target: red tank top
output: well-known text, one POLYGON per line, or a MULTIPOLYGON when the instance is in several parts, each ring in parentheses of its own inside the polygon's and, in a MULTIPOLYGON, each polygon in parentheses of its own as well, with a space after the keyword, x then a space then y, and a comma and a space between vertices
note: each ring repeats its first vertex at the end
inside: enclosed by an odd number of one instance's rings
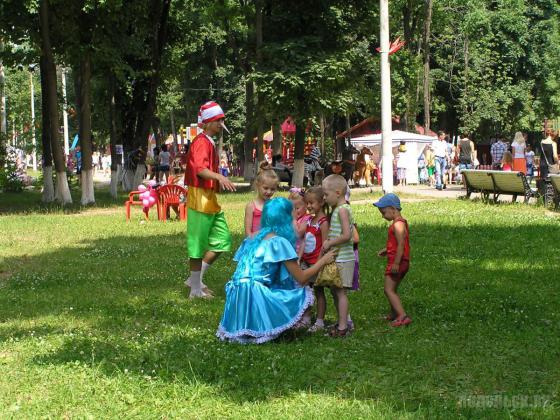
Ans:
POLYGON ((252 220, 251 233, 254 233, 260 230, 261 221, 262 211, 257 208, 254 202, 253 203, 253 213, 252 220))
POLYGON ((323 223, 327 221, 327 217, 322 217, 315 224, 312 222, 313 218, 308 218, 306 231, 304 239, 304 252, 302 257, 303 261, 311 265, 316 263, 318 261, 322 246, 323 239, 320 227, 323 223))
POLYGON ((391 258, 395 256, 397 252, 398 245, 394 229, 395 223, 399 221, 405 223, 405 237, 404 250, 402 260, 410 261, 409 229, 407 221, 403 218, 396 218, 390 226, 388 230, 388 236, 386 248, 388 257, 391 258))

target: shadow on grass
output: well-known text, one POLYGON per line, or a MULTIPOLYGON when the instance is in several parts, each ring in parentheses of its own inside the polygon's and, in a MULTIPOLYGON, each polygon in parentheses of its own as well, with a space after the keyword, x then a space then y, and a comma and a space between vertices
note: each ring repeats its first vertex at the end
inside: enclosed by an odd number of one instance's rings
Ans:
POLYGON ((81 194, 81 190, 73 188, 71 192, 73 203, 69 205, 63 206, 58 203, 43 203, 40 190, 28 190, 17 193, 4 193, 0 192, 0 216, 5 215, 27 215, 51 213, 59 213, 74 214, 89 210, 93 208, 103 208, 122 207, 124 202, 128 199, 128 193, 123 192, 119 192, 117 200, 112 198, 108 189, 106 188, 95 189, 95 197, 96 201, 95 206, 83 206, 80 204, 81 194))
MULTIPOLYGON (((506 392, 552 394, 558 378, 558 354, 546 357, 538 355, 559 347, 559 319, 552 296, 558 296, 557 269, 560 259, 556 244, 560 231, 560 225, 507 226, 414 224, 412 239, 413 258, 411 270, 402 286, 403 302, 416 322, 407 329, 393 330, 377 318, 387 307, 382 292, 383 260, 375 257, 375 251, 385 245, 386 227, 364 226, 360 231, 363 241, 361 248, 362 291, 350 297, 350 308, 358 330, 346 340, 334 340, 321 335, 289 334, 276 342, 253 347, 222 343, 214 335, 223 309, 224 285, 234 269, 230 254, 219 259, 205 280, 218 295, 211 301, 188 301, 182 283, 185 274, 184 235, 146 236, 138 242, 122 236, 87 243, 77 249, 61 249, 37 256, 32 267, 45 267, 37 272, 15 272, 0 295, 0 339, 23 338, 32 331, 61 337, 62 345, 31 358, 38 365, 64 365, 78 361, 108 376, 117 376, 126 371, 142 380, 146 375, 168 383, 204 384, 217 389, 223 397, 238 403, 262 401, 307 391, 364 400, 383 400, 407 413, 422 407, 447 404, 449 413, 457 413, 457 398, 466 394, 506 392), (16 325, 23 320, 37 324, 26 328, 16 325)), ((243 239, 234 235, 234 247, 243 239)), ((329 301, 328 315, 334 312, 329 301)))

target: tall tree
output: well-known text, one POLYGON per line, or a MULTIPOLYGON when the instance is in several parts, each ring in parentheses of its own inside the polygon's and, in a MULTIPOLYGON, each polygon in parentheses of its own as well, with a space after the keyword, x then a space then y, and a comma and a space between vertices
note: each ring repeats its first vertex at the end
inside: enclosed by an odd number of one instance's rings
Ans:
MULTIPOLYGON (((50 121, 48 112, 49 108, 48 103, 47 89, 41 89, 41 110, 43 126, 41 132, 42 154, 43 187, 42 196, 42 201, 46 203, 53 202, 55 197, 53 180, 52 165, 51 138, 50 121)), ((46 70, 47 66, 45 56, 42 54, 40 58, 40 72, 41 86, 46 86, 47 80, 46 70)))
POLYGON ((432 0, 425 0, 425 13, 423 35, 423 86, 424 108, 424 126, 427 133, 430 128, 430 45, 431 27, 433 3, 432 0))
POLYGON ((67 204, 72 203, 72 199, 67 178, 64 155, 58 132, 59 120, 58 115, 57 90, 56 69, 50 39, 50 10, 48 0, 41 0, 39 5, 41 44, 41 52, 44 57, 45 85, 41 87, 46 91, 48 123, 51 143, 51 150, 54 161, 56 173, 55 199, 63 204, 67 204))

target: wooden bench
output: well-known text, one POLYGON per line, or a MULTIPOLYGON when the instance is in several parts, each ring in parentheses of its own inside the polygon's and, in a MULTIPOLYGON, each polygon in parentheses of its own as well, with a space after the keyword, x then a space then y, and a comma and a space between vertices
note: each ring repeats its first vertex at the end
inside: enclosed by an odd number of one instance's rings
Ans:
POLYGON ((477 192, 481 193, 481 197, 485 200, 488 200, 489 194, 493 194, 495 190, 493 180, 490 176, 489 172, 493 172, 495 171, 481 170, 466 169, 461 171, 462 178, 467 191, 466 197, 469 198, 473 192, 477 192))
POLYGON ((560 174, 557 174, 553 175, 549 175, 550 182, 551 188, 552 186, 553 196, 552 201, 554 202, 555 208, 557 210, 560 206, 560 174))
POLYGON ((463 177, 467 191, 467 199, 474 192, 480 192, 486 200, 491 192, 495 203, 500 195, 512 195, 512 201, 515 202, 520 195, 524 197, 524 202, 527 203, 530 198, 537 197, 538 193, 536 189, 531 188, 525 176, 522 172, 499 171, 491 170, 463 170, 461 173, 463 177))

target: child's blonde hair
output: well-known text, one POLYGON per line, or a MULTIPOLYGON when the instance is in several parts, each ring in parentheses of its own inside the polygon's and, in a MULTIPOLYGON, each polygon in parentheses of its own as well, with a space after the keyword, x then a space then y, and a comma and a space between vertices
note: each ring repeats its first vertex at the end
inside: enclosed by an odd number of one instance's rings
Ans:
POLYGON ((348 183, 343 176, 335 174, 333 174, 328 176, 322 181, 323 189, 331 189, 340 190, 344 195, 346 192, 348 187, 348 183))
POLYGON ((255 179, 255 185, 261 185, 265 180, 269 180, 276 183, 277 187, 280 181, 278 176, 267 161, 263 161, 259 166, 259 170, 255 179))

